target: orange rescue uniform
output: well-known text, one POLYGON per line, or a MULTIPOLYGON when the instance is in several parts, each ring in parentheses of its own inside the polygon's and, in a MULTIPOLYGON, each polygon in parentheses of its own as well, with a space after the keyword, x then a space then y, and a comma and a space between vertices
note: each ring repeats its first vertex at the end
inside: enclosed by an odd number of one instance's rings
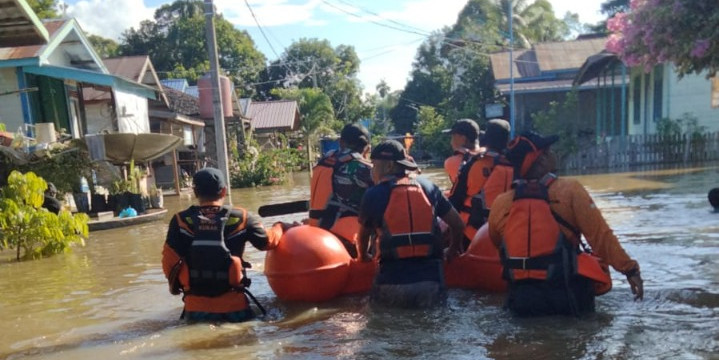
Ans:
MULTIPOLYGON (((616 270, 625 273, 639 269, 638 263, 629 257, 620 244, 587 191, 579 182, 573 179, 557 178, 549 187, 548 191, 550 208, 562 218, 582 233, 591 247, 594 253, 603 259, 616 270)), ((512 190, 498 196, 493 203, 489 218, 489 233, 492 241, 498 249, 502 242, 510 211, 516 191, 512 190)), ((560 229, 567 238, 576 241, 576 236, 571 230, 560 224, 560 229)))

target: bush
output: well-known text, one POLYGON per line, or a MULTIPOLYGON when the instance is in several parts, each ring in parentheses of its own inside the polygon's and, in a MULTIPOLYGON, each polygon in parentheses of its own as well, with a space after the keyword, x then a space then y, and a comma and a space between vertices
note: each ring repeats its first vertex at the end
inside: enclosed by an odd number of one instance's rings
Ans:
POLYGON ((52 213, 42 207, 44 199, 44 191, 47 187, 45 180, 31 172, 24 174, 14 170, 7 179, 7 185, 0 192, 0 226, 3 236, 0 242, 0 250, 11 249, 16 249, 16 259, 34 259, 68 251, 72 243, 79 243, 84 246, 84 238, 88 237, 87 214, 72 215, 69 211, 62 210, 59 214, 52 213))
POLYGON ((230 170, 231 186, 237 188, 279 184, 286 182, 289 178, 289 174, 301 164, 303 160, 302 154, 296 149, 272 149, 259 153, 248 151, 241 155, 238 160, 231 165, 230 170))

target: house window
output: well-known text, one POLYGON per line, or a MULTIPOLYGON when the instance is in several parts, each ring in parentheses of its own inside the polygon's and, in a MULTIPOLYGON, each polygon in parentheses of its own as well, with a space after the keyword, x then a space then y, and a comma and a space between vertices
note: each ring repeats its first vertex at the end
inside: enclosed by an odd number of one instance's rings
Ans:
POLYGON ((653 106, 653 119, 655 123, 662 118, 663 96, 663 65, 657 65, 654 70, 654 83, 653 106))
POLYGON ((641 77, 642 76, 638 75, 633 78, 632 83, 632 93, 633 115, 633 124, 637 125, 641 123, 641 77))

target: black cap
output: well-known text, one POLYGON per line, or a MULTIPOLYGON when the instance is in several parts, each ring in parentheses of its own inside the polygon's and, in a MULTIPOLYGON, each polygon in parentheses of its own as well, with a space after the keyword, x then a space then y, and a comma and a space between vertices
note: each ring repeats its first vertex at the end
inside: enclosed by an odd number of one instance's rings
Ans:
POLYGON ((379 144, 372 150, 370 158, 373 160, 392 160, 404 166, 409 169, 417 169, 417 164, 408 156, 404 147, 396 140, 385 140, 379 144))
POLYGON ((510 126, 509 122, 503 119, 492 119, 487 123, 486 130, 480 141, 482 145, 486 145, 494 149, 501 150, 506 148, 508 140, 509 140, 510 126))
POLYGON ((347 124, 342 130, 339 138, 352 147, 363 147, 369 144, 369 134, 367 130, 362 126, 357 124, 347 124))
POLYGON ((480 133, 479 127, 475 121, 471 119, 461 119, 454 123, 451 129, 446 129, 442 132, 454 134, 464 135, 468 141, 472 142, 477 140, 480 133))
POLYGON ((223 189, 227 187, 224 175, 219 169, 207 167, 209 168, 204 168, 195 173, 193 177, 193 181, 195 192, 198 196, 207 197, 214 197, 220 195, 223 189))
POLYGON ((520 169, 520 175, 524 176, 541 151, 548 148, 560 138, 556 135, 545 136, 533 131, 526 131, 517 136, 508 144, 507 159, 516 167, 520 169), (534 156, 527 156, 530 154, 534 154, 534 156))

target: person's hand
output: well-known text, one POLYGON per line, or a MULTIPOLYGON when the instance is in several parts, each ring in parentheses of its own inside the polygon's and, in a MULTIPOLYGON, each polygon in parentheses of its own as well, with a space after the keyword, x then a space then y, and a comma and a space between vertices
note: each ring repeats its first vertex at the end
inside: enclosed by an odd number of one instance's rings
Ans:
POLYGON ((280 224, 281 227, 283 232, 285 232, 291 228, 302 225, 300 223, 296 221, 292 223, 290 223, 278 221, 279 222, 274 223, 273 226, 279 224, 280 224))
POLYGON ((634 300, 643 300, 644 291, 643 288, 643 279, 642 279, 639 271, 632 272, 634 273, 627 274, 627 279, 630 285, 631 291, 635 295, 634 300))
POLYGON ((461 252, 458 246, 450 246, 444 250, 444 256, 445 260, 449 263, 450 262, 461 255, 461 252))

